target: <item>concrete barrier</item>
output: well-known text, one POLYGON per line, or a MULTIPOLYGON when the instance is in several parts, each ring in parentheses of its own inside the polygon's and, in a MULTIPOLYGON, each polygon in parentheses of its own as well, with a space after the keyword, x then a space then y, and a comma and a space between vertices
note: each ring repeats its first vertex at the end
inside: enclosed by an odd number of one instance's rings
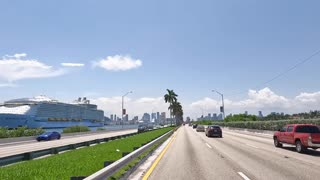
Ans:
POLYGON ((116 172, 116 171, 120 169, 137 157, 143 153, 151 147, 158 142, 159 142, 168 136, 173 134, 174 131, 172 130, 167 133, 163 135, 151 142, 143 146, 132 152, 120 159, 104 168, 84 179, 87 180, 102 180, 106 179, 116 172))

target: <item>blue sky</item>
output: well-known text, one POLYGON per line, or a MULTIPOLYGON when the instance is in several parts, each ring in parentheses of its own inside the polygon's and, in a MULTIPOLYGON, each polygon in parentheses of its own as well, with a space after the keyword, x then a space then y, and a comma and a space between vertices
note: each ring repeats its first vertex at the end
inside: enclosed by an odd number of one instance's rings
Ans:
MULTIPOLYGON (((63 68, 65 72, 61 75, 52 77, 20 79, 11 81, 17 87, 0 87, 0 100, 4 101, 12 98, 27 97, 45 94, 63 101, 69 101, 83 95, 96 99, 104 97, 111 98, 119 96, 130 90, 135 91, 130 96, 132 102, 146 97, 157 98, 162 96, 167 88, 174 89, 186 108, 186 113, 195 116, 199 110, 197 103, 207 106, 208 111, 214 111, 216 107, 209 103, 204 105, 206 97, 218 101, 220 97, 209 91, 216 88, 225 94, 226 99, 235 102, 250 100, 249 89, 258 91, 267 88, 276 95, 283 96, 291 101, 302 93, 313 94, 317 100, 320 87, 318 82, 320 62, 317 55, 310 61, 269 84, 256 87, 320 49, 319 2, 315 1, 248 1, 181 1, 120 1, 12 1, 0 1, 1 8, 0 15, 0 56, 26 53, 22 60, 34 59, 57 70, 63 68), (142 66, 124 71, 112 71, 97 67, 92 67, 94 63, 115 55, 130 56, 133 61, 141 60, 142 66), (62 67, 59 63, 83 63, 84 67, 62 67), (246 92, 232 96, 227 96, 238 92, 246 92)), ((273 108, 258 104, 258 108, 248 107, 255 111, 262 109, 268 111, 277 111, 278 107, 273 108)), ((243 109, 231 106, 230 112, 242 111, 243 109)), ((0 84, 8 84, 8 79, 1 77, 0 84)), ((283 108, 281 111, 291 112, 290 108, 283 108)), ((302 107, 294 111, 308 110, 302 107)), ((108 103, 103 109, 108 112, 108 103)), ((154 109, 164 110, 162 106, 154 109)), ((314 106, 320 105, 320 100, 314 106)))

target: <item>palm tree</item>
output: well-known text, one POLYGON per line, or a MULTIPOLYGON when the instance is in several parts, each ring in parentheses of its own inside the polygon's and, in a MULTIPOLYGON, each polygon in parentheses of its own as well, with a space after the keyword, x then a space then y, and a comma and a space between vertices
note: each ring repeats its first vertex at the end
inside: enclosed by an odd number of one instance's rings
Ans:
POLYGON ((178 95, 172 90, 167 89, 167 94, 164 95, 165 102, 170 104, 171 105, 167 108, 170 110, 171 126, 172 125, 172 121, 173 107, 173 103, 177 102, 177 99, 178 95))
POLYGON ((182 120, 183 120, 183 111, 182 106, 180 102, 174 102, 172 105, 173 114, 176 121, 176 125, 180 125, 182 120))

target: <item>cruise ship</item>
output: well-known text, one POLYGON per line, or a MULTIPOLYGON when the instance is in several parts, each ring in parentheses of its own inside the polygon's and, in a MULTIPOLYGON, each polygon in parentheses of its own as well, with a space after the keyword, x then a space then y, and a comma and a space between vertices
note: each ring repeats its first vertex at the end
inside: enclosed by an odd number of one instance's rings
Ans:
POLYGON ((104 125, 104 112, 97 109, 97 105, 91 104, 87 98, 79 98, 72 103, 62 103, 52 99, 45 96, 38 96, 33 98, 25 98, 10 100, 3 103, 0 107, 0 127, 15 128, 25 126, 29 128, 62 128, 79 125, 83 126, 94 127, 99 127, 104 125))

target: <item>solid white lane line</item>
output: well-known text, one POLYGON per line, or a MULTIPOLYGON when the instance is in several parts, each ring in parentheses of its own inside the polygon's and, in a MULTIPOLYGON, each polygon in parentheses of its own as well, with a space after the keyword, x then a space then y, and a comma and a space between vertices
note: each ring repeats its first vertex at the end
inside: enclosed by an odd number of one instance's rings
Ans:
POLYGON ((251 144, 245 144, 248 146, 253 148, 260 149, 256 146, 250 145, 251 144))
POLYGON ((205 143, 211 150, 212 148, 208 143, 205 143))
POLYGON ((240 172, 237 173, 245 180, 250 180, 244 173, 240 172))

